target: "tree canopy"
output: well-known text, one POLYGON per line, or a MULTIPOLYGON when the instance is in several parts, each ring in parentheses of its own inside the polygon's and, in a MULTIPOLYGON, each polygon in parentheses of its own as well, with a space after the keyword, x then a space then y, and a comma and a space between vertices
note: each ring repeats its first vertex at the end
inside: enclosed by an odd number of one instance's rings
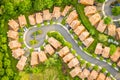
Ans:
POLYGON ((112 8, 112 13, 115 17, 116 16, 120 15, 120 6, 114 6, 116 7, 112 8))
POLYGON ((106 17, 105 19, 104 17, 104 23, 106 24, 110 24, 112 20, 110 17, 106 17))

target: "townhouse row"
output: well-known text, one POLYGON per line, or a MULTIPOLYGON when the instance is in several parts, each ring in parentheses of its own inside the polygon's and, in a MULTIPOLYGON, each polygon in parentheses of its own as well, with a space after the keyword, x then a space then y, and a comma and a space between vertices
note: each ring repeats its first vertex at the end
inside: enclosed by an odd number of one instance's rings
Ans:
POLYGON ((116 25, 115 25, 112 23, 108 25, 104 23, 104 18, 103 20, 101 16, 98 12, 96 6, 94 6, 94 4, 95 0, 80 0, 80 3, 84 5, 85 5, 84 11, 86 16, 87 16, 92 25, 95 26, 95 27, 98 31, 102 33, 105 32, 109 35, 111 36, 115 36, 116 38, 116 39, 120 40, 120 28, 117 28, 116 25))

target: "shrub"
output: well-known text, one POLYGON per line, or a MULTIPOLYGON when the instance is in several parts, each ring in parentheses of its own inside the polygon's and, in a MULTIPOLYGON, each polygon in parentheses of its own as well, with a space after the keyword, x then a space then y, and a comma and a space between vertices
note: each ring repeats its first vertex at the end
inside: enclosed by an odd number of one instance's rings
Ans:
POLYGON ((104 3, 106 1, 104 0, 95 0, 100 3, 104 3))
POLYGON ((104 60, 104 59, 101 55, 100 58, 101 61, 104 60))
POLYGON ((99 67, 96 65, 92 68, 97 71, 98 69, 99 71, 99 67))
POLYGON ((72 44, 68 42, 64 42, 64 46, 67 46, 69 49, 72 48, 72 44))
POLYGON ((74 35, 74 39, 77 40, 78 40, 78 36, 76 35, 74 35))
POLYGON ((99 34, 98 36, 100 36, 98 38, 99 42, 106 42, 108 40, 108 36, 107 36, 103 34, 99 34))
POLYGON ((76 41, 78 42, 78 46, 81 46, 82 44, 83 43, 79 40, 80 41, 76 41))
POLYGON ((88 62, 86 65, 87 68, 91 67, 91 63, 88 62))
POLYGON ((108 71, 107 76, 110 77, 110 72, 109 73, 108 71))
POLYGON ((44 40, 45 44, 48 44, 48 40, 44 39, 46 40, 44 40))
POLYGON ((44 51, 44 46, 41 46, 40 49, 44 51))
POLYGON ((102 68, 101 71, 103 73, 107 72, 106 71, 106 68, 102 68))
POLYGON ((117 66, 116 63, 113 63, 112 66, 114 68, 117 66))
POLYGON ((73 34, 73 30, 71 29, 68 31, 72 34, 73 34))
POLYGON ((113 55, 117 48, 115 45, 111 44, 110 47, 110 55, 113 55))
POLYGON ((71 50, 71 53, 76 54, 76 51, 75 50, 71 50))
POLYGON ((104 23, 108 25, 109 24, 111 23, 112 19, 110 17, 106 17, 105 19, 104 17, 104 23))

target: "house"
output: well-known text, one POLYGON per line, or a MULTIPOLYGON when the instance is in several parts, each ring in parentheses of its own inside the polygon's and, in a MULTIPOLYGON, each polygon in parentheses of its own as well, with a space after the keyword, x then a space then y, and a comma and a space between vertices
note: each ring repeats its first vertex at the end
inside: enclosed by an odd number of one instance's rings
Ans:
POLYGON ((53 47, 49 44, 48 43, 45 47, 45 53, 49 53, 50 55, 54 54, 55 51, 54 51, 53 47))
POLYGON ((88 80, 96 80, 97 76, 98 76, 98 72, 94 70, 93 69, 88 78, 88 80))
POLYGON ((70 71, 70 75, 73 77, 77 76, 81 71, 82 71, 80 67, 76 67, 70 71))
POLYGON ((85 27, 82 25, 79 26, 74 30, 75 34, 79 36, 84 30, 85 32, 85 27))
POLYGON ((116 26, 112 24, 108 25, 108 35, 113 36, 115 36, 116 32, 116 26))
POLYGON ((85 15, 87 16, 95 14, 97 11, 96 6, 86 6, 84 9, 85 15))
POLYGON ((94 4, 94 0, 80 0, 80 3, 84 5, 93 5, 94 4))
POLYGON ((93 53, 98 54, 102 54, 103 48, 102 49, 102 44, 100 43, 98 43, 95 49, 95 52, 93 53))
POLYGON ((49 10, 44 10, 43 13, 43 20, 51 20, 52 16, 51 18, 51 12, 50 14, 49 10))
POLYGON ((47 57, 44 51, 40 51, 38 54, 39 60, 39 62, 45 62, 47 59, 47 57))
POLYGON ((110 50, 110 48, 109 47, 105 47, 103 50, 102 55, 104 58, 109 58, 110 50))
POLYGON ((83 41, 83 44, 87 47, 88 47, 94 42, 94 38, 90 37, 89 37, 83 41))
POLYGON ((89 76, 90 72, 88 69, 84 69, 81 73, 78 74, 78 78, 79 77, 84 80, 86 78, 89 76))
POLYGON ((120 68, 120 59, 117 64, 120 68))
POLYGON ((102 33, 104 32, 107 26, 104 22, 105 21, 101 20, 98 25, 97 28, 98 31, 102 33))
POLYGON ((95 14, 90 17, 89 16, 89 20, 94 27, 101 19, 101 17, 99 13, 97 13, 95 14))
POLYGON ((38 56, 39 52, 32 52, 31 55, 31 59, 30 64, 33 66, 37 65, 38 63, 39 65, 38 56))
POLYGON ((78 18, 78 15, 76 11, 77 10, 73 10, 68 16, 66 20, 67 23, 69 24, 74 20, 78 18))
POLYGON ((66 15, 71 8, 71 6, 66 6, 61 14, 62 16, 66 16, 66 15))
POLYGON ((10 41, 8 45, 10 48, 11 49, 20 48, 21 47, 21 43, 20 43, 16 40, 12 40, 14 41, 10 41))
POLYGON ((75 21, 71 22, 70 26, 72 29, 76 29, 80 24, 80 21, 78 20, 73 20, 75 21))
POLYGON ((120 28, 117 28, 116 31, 116 36, 117 40, 120 40, 120 28))
POLYGON ((27 25, 27 23, 26 19, 24 15, 20 15, 18 18, 19 23, 21 28, 27 25))
POLYGON ((60 7, 54 7, 52 16, 56 18, 57 19, 61 16, 60 7))
POLYGON ((17 59, 25 53, 26 52, 22 49, 18 48, 13 50, 12 51, 12 56, 17 59))
POLYGON ((16 66, 21 72, 23 70, 27 60, 28 59, 24 56, 22 56, 18 62, 16 66))
POLYGON ((107 78, 104 80, 113 80, 109 77, 105 77, 107 78))
POLYGON ((88 37, 90 36, 88 35, 90 35, 88 31, 87 30, 83 32, 82 32, 80 36, 79 37, 80 40, 83 41, 88 37))
POLYGON ((61 45, 61 43, 59 41, 52 37, 51 36, 48 40, 49 44, 50 44, 56 49, 60 47, 61 45))
POLYGON ((19 25, 15 20, 11 19, 12 20, 9 20, 8 24, 10 27, 11 28, 15 31, 18 31, 19 27, 19 25))
POLYGON ((58 52, 59 56, 63 57, 64 56, 67 54, 68 54, 69 50, 70 51, 68 47, 66 46, 64 47, 58 52))
POLYGON ((106 74, 100 73, 98 76, 97 80, 105 80, 106 76, 104 75, 106 74))
POLYGON ((67 63, 73 59, 74 57, 75 56, 71 53, 69 53, 63 57, 63 61, 66 63, 67 63))
POLYGON ((42 13, 36 13, 35 15, 36 23, 39 24, 43 22, 42 13))
POLYGON ((118 47, 115 52, 115 53, 110 56, 110 57, 113 62, 117 62, 120 56, 120 48, 118 47))
POLYGON ((35 19, 35 15, 33 14, 34 15, 29 15, 29 17, 28 17, 30 25, 35 25, 36 23, 35 19))
POLYGON ((77 58, 73 58, 68 64, 68 67, 71 68, 72 68, 78 65, 79 63, 78 59, 77 58))
POLYGON ((7 33, 7 35, 9 38, 17 40, 19 37, 18 32, 11 30, 10 29, 7 33))

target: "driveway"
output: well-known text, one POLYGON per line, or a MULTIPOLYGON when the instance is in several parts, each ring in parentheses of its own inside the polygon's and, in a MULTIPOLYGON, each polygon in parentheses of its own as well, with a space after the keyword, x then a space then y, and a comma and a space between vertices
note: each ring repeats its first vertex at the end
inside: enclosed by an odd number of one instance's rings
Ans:
MULTIPOLYGON (((44 42, 45 37, 47 33, 47 32, 52 31, 57 31, 61 33, 67 41, 71 43, 73 47, 73 49, 75 49, 78 54, 85 60, 91 63, 98 65, 102 67, 105 67, 114 77, 120 73, 118 72, 109 65, 102 61, 100 61, 96 59, 91 57, 85 53, 79 48, 78 44, 75 43, 75 42, 67 31, 69 30, 65 27, 65 29, 63 26, 56 24, 52 24, 54 25, 43 26, 40 28, 36 27, 32 27, 29 31, 28 29, 28 33, 27 31, 25 38, 26 36, 25 40, 28 45, 29 45, 29 41, 31 38, 31 34, 36 31, 41 29, 43 32, 43 34, 39 35, 37 39, 38 39, 39 43, 38 44, 34 46, 36 48, 42 46, 44 42)), ((120 78, 118 79, 119 80, 120 80, 120 78)))

